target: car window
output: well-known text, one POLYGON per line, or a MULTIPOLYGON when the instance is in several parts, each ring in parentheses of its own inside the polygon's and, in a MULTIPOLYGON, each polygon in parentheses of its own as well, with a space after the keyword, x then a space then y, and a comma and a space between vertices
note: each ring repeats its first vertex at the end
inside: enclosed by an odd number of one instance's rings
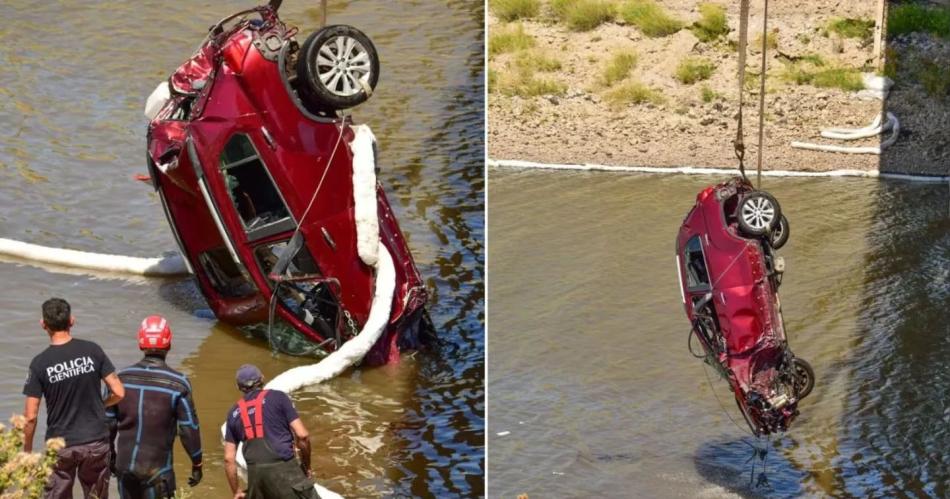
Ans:
POLYGON ((710 281, 702 246, 701 241, 699 236, 693 236, 687 243, 684 252, 684 261, 687 278, 687 287, 691 289, 708 289, 710 286, 710 281))
POLYGON ((205 274, 213 287, 225 297, 243 297, 256 293, 257 289, 248 281, 234 262, 230 254, 225 247, 219 247, 200 254, 198 259, 205 274))
POLYGON ((249 137, 243 134, 236 134, 229 140, 220 157, 220 167, 231 200, 241 219, 245 229, 250 234, 267 226, 280 225, 292 225, 287 208, 249 137))
MULTIPOLYGON (((330 288, 325 282, 306 280, 290 280, 284 282, 278 289, 278 297, 285 306, 300 319, 316 330, 322 336, 327 337, 334 336, 339 312, 338 300, 330 288)), ((302 278, 322 276, 319 267, 304 243, 297 251, 291 260, 286 272, 292 277, 302 278)), ((260 267, 265 275, 269 275, 283 252, 288 247, 289 239, 283 241, 263 244, 255 248, 254 253, 260 267)))

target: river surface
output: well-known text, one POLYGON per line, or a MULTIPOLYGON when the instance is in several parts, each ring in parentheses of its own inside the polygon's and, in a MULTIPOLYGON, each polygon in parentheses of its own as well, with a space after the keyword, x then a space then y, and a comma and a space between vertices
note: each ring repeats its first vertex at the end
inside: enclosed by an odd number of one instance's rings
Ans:
POLYGON ((687 351, 688 324, 681 303, 674 263, 674 238, 698 191, 720 178, 491 169, 489 176, 489 293, 488 404, 490 417, 488 495, 501 498, 526 492, 531 497, 830 497, 946 497, 950 492, 950 270, 950 196, 947 184, 850 179, 764 179, 763 188, 775 194, 790 222, 790 242, 780 251, 787 263, 781 295, 791 349, 814 366, 818 384, 800 406, 801 414, 786 435, 758 441, 749 434, 726 384, 687 351), (751 460, 754 447, 767 450, 764 474, 761 459, 751 460))
MULTIPOLYGON (((353 371, 296 395, 297 406, 312 435, 315 475, 322 484, 349 496, 477 496, 484 493, 484 370, 483 37, 483 4, 479 1, 333 1, 329 22, 357 25, 373 39, 381 58, 381 81, 369 102, 353 111, 355 121, 370 124, 380 142, 380 176, 421 272, 434 296, 429 309, 444 344, 438 351, 404 356, 399 365, 353 371)), ((146 172, 144 103, 151 90, 192 53, 209 27, 220 18, 256 2, 42 2, 15 0, 0 4, 0 145, 0 236, 57 247, 139 256, 155 256, 176 247, 156 197, 148 186, 132 180, 134 174, 146 172)), ((191 375, 205 450, 205 479, 198 491, 207 497, 227 497, 218 427, 238 394, 233 384, 234 370, 245 361, 258 364, 269 378, 304 361, 284 356, 272 357, 267 346, 207 317, 206 305, 191 280, 120 279, 0 261, 0 416, 22 411, 21 387, 30 358, 45 348, 45 333, 37 325, 42 300, 59 295, 73 303, 77 336, 99 342, 118 367, 138 361, 135 332, 143 316, 156 313, 169 317, 175 337, 169 363, 191 375)), ((287 0, 280 13, 286 22, 301 27, 301 40, 319 25, 318 2, 287 0)), ((179 447, 174 455, 180 484, 187 475, 188 462, 179 447)))

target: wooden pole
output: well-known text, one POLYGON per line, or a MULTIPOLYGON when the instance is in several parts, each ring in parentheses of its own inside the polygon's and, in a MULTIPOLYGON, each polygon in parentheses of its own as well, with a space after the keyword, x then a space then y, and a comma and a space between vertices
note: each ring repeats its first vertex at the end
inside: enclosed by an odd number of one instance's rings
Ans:
POLYGON ((321 27, 325 27, 327 24, 327 0, 321 0, 321 27))
POLYGON ((883 72, 885 63, 886 27, 886 22, 887 0, 878 0, 876 15, 874 37, 874 47, 875 67, 878 72, 883 72))

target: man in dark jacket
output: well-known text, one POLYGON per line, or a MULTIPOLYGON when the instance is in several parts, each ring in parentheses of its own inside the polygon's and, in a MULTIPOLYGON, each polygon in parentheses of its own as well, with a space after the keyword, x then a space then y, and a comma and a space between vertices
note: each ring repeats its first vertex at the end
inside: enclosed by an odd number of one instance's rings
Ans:
POLYGON ((59 298, 52 298, 43 303, 41 326, 48 333, 50 346, 32 360, 23 392, 26 397, 25 409, 24 452, 32 452, 36 423, 41 397, 45 398, 47 406, 47 424, 46 439, 61 438, 65 439, 65 447, 58 452, 58 458, 46 487, 45 497, 49 499, 72 499, 72 489, 77 474, 85 497, 107 498, 109 480, 107 430, 104 412, 106 407, 116 404, 124 395, 123 387, 110 360, 98 345, 90 341, 73 338, 70 332, 75 323, 69 303, 59 298), (101 381, 106 383, 109 393, 105 401, 101 397, 101 381))
POLYGON ((243 453, 247 466, 248 489, 246 493, 246 499, 319 499, 311 478, 310 463, 311 451, 309 435, 287 394, 280 391, 263 389, 263 376, 258 368, 252 365, 242 365, 237 372, 237 384, 243 395, 227 414, 225 437, 225 468, 227 479, 235 499, 245 499, 245 493, 239 490, 236 464, 237 446, 243 442, 243 453), (300 463, 295 458, 295 443, 300 455, 300 463))
POLYGON ((139 348, 146 354, 141 361, 120 371, 119 376, 128 391, 128 396, 108 412, 113 446, 112 468, 118 479, 118 490, 122 499, 161 499, 175 497, 176 484, 173 466, 173 445, 177 433, 192 462, 192 474, 187 483, 193 487, 202 480, 202 451, 199 426, 190 383, 186 376, 167 366, 165 359, 171 346, 172 333, 167 321, 163 317, 152 315, 143 320, 138 333, 139 348))

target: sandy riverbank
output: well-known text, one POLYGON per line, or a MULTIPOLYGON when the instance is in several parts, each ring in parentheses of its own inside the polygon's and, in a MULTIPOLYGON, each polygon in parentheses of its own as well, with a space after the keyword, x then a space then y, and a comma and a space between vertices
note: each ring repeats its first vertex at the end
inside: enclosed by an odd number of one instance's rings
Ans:
MULTIPOLYGON (((513 159, 551 163, 597 163, 614 165, 736 167, 733 145, 738 107, 737 56, 730 42, 738 38, 738 4, 726 7, 731 32, 717 42, 701 42, 688 28, 661 38, 646 37, 635 27, 610 21, 589 32, 572 32, 545 13, 521 22, 525 32, 535 38, 534 52, 553 57, 561 63, 561 68, 544 76, 565 85, 560 95, 519 96, 493 87, 489 97, 489 156, 495 159, 513 159), (598 80, 613 52, 635 51, 639 59, 629 78, 645 84, 664 97, 662 103, 629 104, 618 108, 605 102, 606 89, 598 80), (684 85, 673 76, 678 63, 686 57, 704 58, 716 67, 708 80, 684 85), (703 86, 717 94, 713 99, 703 99, 703 86)), ((917 80, 917 67, 925 61, 950 61, 948 43, 927 35, 903 36, 887 44, 896 63, 895 84, 887 107, 898 115, 904 132, 899 142, 882 156, 835 154, 794 149, 788 144, 795 140, 836 143, 818 136, 822 127, 865 127, 881 109, 881 101, 860 99, 851 91, 797 84, 782 77, 789 62, 816 54, 829 65, 856 68, 868 67, 873 61, 873 44, 866 40, 825 35, 825 27, 834 18, 874 19, 874 2, 858 1, 801 0, 771 4, 768 24, 777 46, 769 52, 766 100, 765 169, 811 171, 850 169, 945 175, 950 171, 950 106, 945 95, 936 99, 917 80)), ((755 166, 758 87, 746 93, 745 120, 748 165, 755 166)), ((664 0, 659 2, 671 15, 688 23, 700 18, 695 0, 664 0)), ((489 67, 502 76, 516 64, 517 52, 492 55, 489 67)), ((750 40, 760 37, 762 16, 759 4, 751 12, 750 40)), ((747 63, 748 72, 758 73, 759 56, 754 49, 747 63)), ((505 29, 505 24, 490 14, 488 30, 505 29)), ((867 139, 847 145, 876 145, 878 139, 867 139)))

